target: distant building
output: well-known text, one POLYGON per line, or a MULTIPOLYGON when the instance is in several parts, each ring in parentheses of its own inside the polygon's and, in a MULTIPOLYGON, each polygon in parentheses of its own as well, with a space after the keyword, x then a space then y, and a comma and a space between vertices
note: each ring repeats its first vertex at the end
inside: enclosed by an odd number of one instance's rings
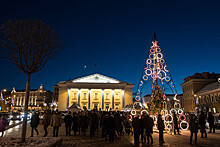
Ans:
POLYGON ((58 102, 58 109, 61 111, 66 111, 73 103, 77 103, 81 108, 90 109, 94 109, 108 110, 112 109, 113 110, 117 109, 120 110, 126 105, 131 104, 133 103, 132 94, 132 89, 134 85, 135 84, 132 84, 121 81, 99 74, 93 74, 91 75, 79 78, 72 80, 61 82, 58 83, 59 90, 58 95, 59 93, 58 102))
MULTIPOLYGON (((180 104, 181 109, 182 107, 182 100, 183 94, 177 94, 179 95, 173 94, 166 94, 167 102, 167 107, 168 111, 170 108, 174 108, 174 103, 176 102, 180 104), (176 97, 177 100, 175 100, 175 95, 176 97)), ((148 104, 151 98, 151 95, 145 95, 144 98, 143 102, 147 104, 147 102, 148 104)), ((179 106, 179 105, 177 106, 178 108, 179 106)))
POLYGON ((208 85, 203 88, 198 92, 195 95, 196 101, 196 105, 198 110, 207 112, 218 113, 220 112, 220 81, 208 85))
POLYGON ((58 101, 59 92, 59 88, 58 85, 54 85, 53 88, 53 94, 52 99, 52 103, 57 103, 58 101))
MULTIPOLYGON (((52 99, 52 92, 50 91, 46 91, 43 87, 41 83, 41 87, 40 85, 39 89, 30 89, 29 101, 28 106, 28 110, 39 110, 39 111, 43 110, 43 106, 44 107, 50 103, 51 103, 52 99)), ((25 99, 25 95, 26 91, 24 90, 16 90, 14 87, 11 93, 11 96, 13 100, 13 102, 12 109, 21 110, 25 109, 24 108, 25 99)))
POLYGON ((205 72, 201 73, 195 73, 195 74, 184 79, 184 83, 181 84, 183 93, 183 106, 185 111, 188 112, 195 112, 196 106, 196 93, 200 91, 201 89, 210 84, 213 83, 217 82, 217 80, 220 76, 220 74, 205 72))

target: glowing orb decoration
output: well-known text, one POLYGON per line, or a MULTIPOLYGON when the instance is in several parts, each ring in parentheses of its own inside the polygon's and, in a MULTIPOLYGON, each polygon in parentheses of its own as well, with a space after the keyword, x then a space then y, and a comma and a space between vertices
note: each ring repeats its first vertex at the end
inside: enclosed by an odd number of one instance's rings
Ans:
POLYGON ((163 64, 165 63, 165 60, 164 59, 160 59, 160 63, 163 64))
POLYGON ((166 95, 164 93, 163 98, 163 100, 166 100, 166 95))
MULTIPOLYGON (((145 74, 143 77, 143 81, 144 79, 146 81, 148 78, 145 74)), ((142 86, 142 85, 141 84, 141 86, 142 86)))
POLYGON ((145 69, 145 73, 148 77, 149 76, 152 74, 152 70, 148 69, 146 71, 145 69))
POLYGON ((188 122, 184 121, 183 120, 180 124, 180 128, 183 130, 188 130, 189 126, 188 122), (186 124, 186 128, 181 127, 183 126, 181 125, 186 124))
POLYGON ((185 121, 186 120, 186 116, 184 114, 180 114, 179 117, 180 122, 181 121, 185 121), (183 116, 183 120, 182 118, 183 116))
POLYGON ((152 62, 152 60, 148 59, 146 60, 147 64, 151 64, 152 62))
POLYGON ((166 122, 171 123, 172 123, 173 119, 172 115, 168 114, 166 116, 165 114, 165 118, 164 116, 166 122), (167 119, 170 118, 170 120, 167 119))
POLYGON ((170 113, 171 115, 174 111, 176 115, 177 113, 176 109, 172 108, 171 110, 170 108, 170 113))
POLYGON ((180 109, 181 107, 180 103, 176 102, 174 105, 175 110, 176 109, 180 109))
POLYGON ((131 110, 131 114, 134 115, 136 115, 136 110, 132 109, 134 110, 131 110))
POLYGON ((149 57, 151 60, 154 58, 154 54, 150 54, 149 57))
POLYGON ((135 99, 136 101, 140 101, 141 99, 141 97, 140 96, 136 96, 135 99))
POLYGON ((178 112, 179 115, 183 113, 183 110, 181 109, 179 109, 178 112))
POLYGON ((172 125, 171 124, 167 124, 166 127, 169 131, 170 130, 172 129, 172 125))
POLYGON ((144 110, 142 110, 141 112, 141 116, 144 112, 147 114, 148 114, 148 111, 144 110))
POLYGON ((170 81, 170 77, 168 76, 166 76, 165 79, 165 81, 169 82, 170 81))
POLYGON ((159 48, 157 48, 157 52, 161 52, 161 49, 159 48))
POLYGON ((162 59, 163 57, 162 53, 157 53, 157 57, 158 59, 162 59))

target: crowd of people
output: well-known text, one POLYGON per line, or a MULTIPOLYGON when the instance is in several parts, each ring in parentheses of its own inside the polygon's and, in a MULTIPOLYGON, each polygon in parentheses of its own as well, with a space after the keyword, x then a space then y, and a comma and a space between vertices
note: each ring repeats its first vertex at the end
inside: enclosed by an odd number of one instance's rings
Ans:
MULTIPOLYGON (((155 123, 152 117, 151 117, 146 113, 141 114, 137 112, 134 116, 127 112, 113 111, 100 111, 94 110, 90 111, 74 112, 72 113, 69 111, 62 120, 61 114, 58 110, 51 112, 50 110, 46 110, 42 122, 44 130, 44 137, 48 136, 48 128, 49 126, 53 127, 53 137, 58 137, 59 133, 59 129, 64 122, 67 136, 81 134, 84 138, 86 135, 86 131, 90 131, 89 132, 91 140, 95 135, 99 135, 106 140, 109 140, 109 142, 114 142, 115 139, 120 139, 122 135, 134 135, 134 144, 138 145, 140 141, 143 142, 147 142, 147 144, 153 144, 153 139, 152 135, 154 126, 159 132, 159 143, 163 144, 164 140, 163 133, 165 129, 165 126, 163 118, 160 114, 157 117, 157 121, 155 125, 155 123), (98 134, 100 128, 101 130, 101 134, 98 134)), ((197 116, 193 115, 195 114, 186 115, 187 119, 189 123, 190 137, 190 144, 192 144, 193 135, 195 137, 195 144, 197 144, 197 135, 199 128, 201 133, 201 138, 207 138, 206 125, 206 115, 202 112, 197 116)), ((34 130, 38 136, 39 135, 38 126, 40 122, 39 116, 37 112, 33 112, 30 123, 31 129, 31 137, 35 136, 34 135, 34 130)), ((173 114, 173 133, 180 135, 179 125, 178 118, 174 112, 173 114)), ((209 133, 215 133, 214 117, 210 112, 207 119, 210 129, 209 133)), ((5 129, 8 124, 7 118, 3 115, 0 120, 0 131, 3 137, 5 129)))

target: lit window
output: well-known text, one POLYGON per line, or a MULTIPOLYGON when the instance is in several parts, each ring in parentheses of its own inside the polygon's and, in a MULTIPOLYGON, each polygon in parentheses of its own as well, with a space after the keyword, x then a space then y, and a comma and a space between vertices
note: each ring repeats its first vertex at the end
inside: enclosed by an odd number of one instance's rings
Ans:
POLYGON ((77 99, 77 93, 74 93, 73 95, 73 99, 77 99))
POLYGON ((119 94, 117 92, 115 95, 115 99, 119 99, 119 94))
POLYGON ((106 93, 106 99, 109 99, 109 93, 106 93))
POLYGON ((83 99, 86 99, 87 94, 86 93, 82 94, 84 95, 83 99))
POLYGON ((95 93, 95 99, 98 99, 98 93, 95 93))

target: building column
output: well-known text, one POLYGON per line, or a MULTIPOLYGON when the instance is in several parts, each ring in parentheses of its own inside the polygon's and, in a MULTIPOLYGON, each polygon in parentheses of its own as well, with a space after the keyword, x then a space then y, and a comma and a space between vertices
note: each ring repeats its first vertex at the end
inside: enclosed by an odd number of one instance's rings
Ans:
POLYGON ((102 89, 102 108, 104 111, 104 89, 102 89))
POLYGON ((81 90, 79 88, 78 93, 78 104, 80 107, 80 94, 81 90))
POLYGON ((114 110, 114 90, 112 90, 112 110, 114 110))
POLYGON ((89 88, 89 92, 88 95, 89 93, 88 98, 88 109, 90 109, 90 96, 91 90, 89 88))
POLYGON ((70 94, 70 89, 68 89, 67 98, 67 107, 66 110, 69 106, 70 94))
POLYGON ((36 100, 37 98, 35 96, 35 107, 36 105, 36 100))
POLYGON ((17 105, 16 103, 17 107, 19 103, 19 98, 15 98, 17 99, 17 105))
POLYGON ((122 108, 126 107, 125 106, 125 93, 124 95, 125 90, 122 90, 122 108))

